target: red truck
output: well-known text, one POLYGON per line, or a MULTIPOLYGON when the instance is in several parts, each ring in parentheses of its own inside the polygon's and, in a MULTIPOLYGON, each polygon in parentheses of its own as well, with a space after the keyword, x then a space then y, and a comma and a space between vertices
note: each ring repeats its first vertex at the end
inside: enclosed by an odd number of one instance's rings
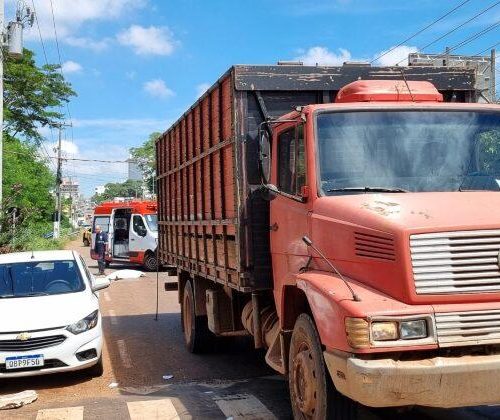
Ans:
POLYGON ((293 414, 296 419, 355 419, 358 404, 376 407, 416 405, 447 407, 500 403, 500 105, 478 104, 474 70, 430 67, 384 68, 351 65, 339 67, 273 66, 234 66, 169 129, 156 141, 159 201, 159 262, 177 268, 184 337, 189 352, 203 352, 220 336, 252 335, 256 348, 267 348, 266 363, 288 377, 293 414))

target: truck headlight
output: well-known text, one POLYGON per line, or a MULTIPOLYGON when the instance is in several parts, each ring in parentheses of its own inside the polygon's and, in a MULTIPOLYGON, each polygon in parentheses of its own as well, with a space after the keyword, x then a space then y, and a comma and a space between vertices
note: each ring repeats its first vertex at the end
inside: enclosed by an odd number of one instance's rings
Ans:
POLYGON ((373 322, 371 325, 371 331, 372 339, 375 341, 398 340, 398 323, 390 321, 390 322, 385 321, 383 322, 373 322))
POLYGON ((400 338, 404 340, 407 339, 414 339, 425 338, 428 336, 427 329, 427 325, 426 320, 421 319, 421 320, 404 321, 400 322, 400 338))
POLYGON ((66 328, 67 330, 76 335, 84 332, 89 330, 93 328, 97 325, 98 321, 98 310, 96 310, 90 314, 86 317, 71 325, 66 328))

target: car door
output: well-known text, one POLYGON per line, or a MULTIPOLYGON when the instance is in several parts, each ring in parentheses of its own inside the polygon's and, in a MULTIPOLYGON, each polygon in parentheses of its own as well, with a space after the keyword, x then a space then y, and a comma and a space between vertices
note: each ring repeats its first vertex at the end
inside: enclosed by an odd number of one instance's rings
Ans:
POLYGON ((139 252, 144 252, 147 248, 148 243, 147 235, 147 231, 146 224, 142 215, 138 214, 133 214, 132 217, 131 224, 129 232, 129 250, 130 256, 137 256, 139 252))

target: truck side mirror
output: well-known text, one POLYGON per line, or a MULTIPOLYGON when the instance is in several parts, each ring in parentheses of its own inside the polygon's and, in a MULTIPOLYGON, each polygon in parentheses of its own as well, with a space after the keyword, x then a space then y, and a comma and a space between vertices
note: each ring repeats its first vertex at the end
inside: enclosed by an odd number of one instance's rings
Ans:
POLYGON ((269 131, 265 128, 259 128, 259 160, 262 180, 264 184, 268 184, 270 180, 271 170, 271 142, 270 135, 269 131))
POLYGON ((272 184, 265 184, 262 189, 263 197, 266 201, 271 201, 275 199, 279 194, 280 196, 280 192, 276 185, 272 184))

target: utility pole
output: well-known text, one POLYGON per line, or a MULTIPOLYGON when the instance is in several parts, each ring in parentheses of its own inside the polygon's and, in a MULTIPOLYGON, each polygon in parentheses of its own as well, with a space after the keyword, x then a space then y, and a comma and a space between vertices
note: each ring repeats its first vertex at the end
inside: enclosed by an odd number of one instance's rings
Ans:
POLYGON ((58 143, 57 152, 57 160, 56 183, 56 187, 55 191, 56 197, 56 211, 54 219, 53 238, 57 240, 60 236, 61 215, 62 209, 61 189, 62 177, 62 159, 61 155, 62 151, 62 132, 63 128, 69 126, 68 124, 60 123, 55 126, 59 129, 58 143))
POLYGON ((56 211, 54 219, 53 239, 58 239, 60 236, 61 212, 62 204, 61 206, 61 201, 62 165, 61 153, 62 139, 62 129, 63 125, 58 125, 59 131, 57 153, 57 161, 56 184, 56 191, 55 189, 56 197, 56 211))
POLYGON ((490 79, 491 103, 496 103, 496 54, 496 50, 492 48, 491 52, 491 56, 490 61, 491 59, 490 68, 491 72, 490 79))

